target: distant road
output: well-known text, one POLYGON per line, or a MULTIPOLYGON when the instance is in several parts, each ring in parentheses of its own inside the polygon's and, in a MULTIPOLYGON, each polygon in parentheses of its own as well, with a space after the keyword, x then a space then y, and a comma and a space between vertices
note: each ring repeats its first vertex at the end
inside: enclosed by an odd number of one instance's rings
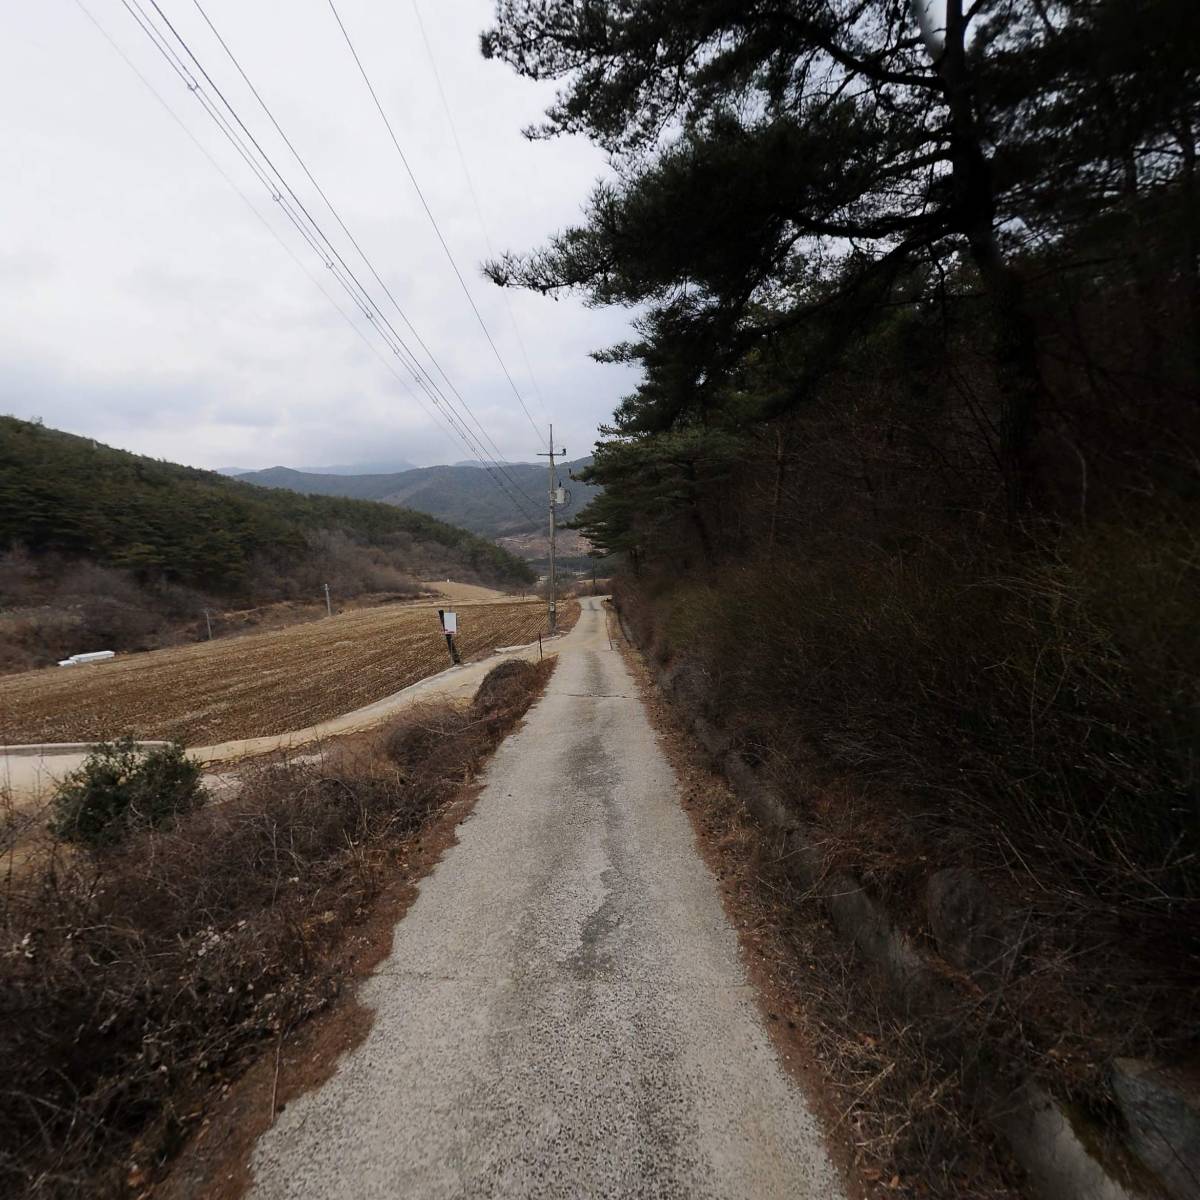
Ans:
POLYGON ((325 1085, 291 1102, 254 1150, 252 1196, 259 1200, 373 1200, 379 1198, 671 1197, 718 1200, 833 1199, 843 1195, 803 1095, 780 1065, 740 962, 737 938, 721 907, 715 882, 699 855, 671 772, 619 652, 610 647, 600 601, 586 598, 579 624, 562 642, 548 692, 496 754, 476 808, 395 933, 392 952, 359 993, 375 1015, 370 1032, 325 1085))
POLYGON ((508 594, 485 586, 447 580, 422 581, 422 587, 439 593, 451 602, 467 602, 508 601, 516 598, 508 594))

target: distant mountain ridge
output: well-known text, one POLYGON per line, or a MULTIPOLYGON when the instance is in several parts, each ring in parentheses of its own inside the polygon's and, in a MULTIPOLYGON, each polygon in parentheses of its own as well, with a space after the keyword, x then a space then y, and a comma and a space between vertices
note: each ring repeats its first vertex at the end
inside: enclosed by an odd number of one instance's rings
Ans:
MULTIPOLYGON (((238 475, 238 480, 270 488, 280 488, 301 493, 380 501, 420 511, 491 539, 540 531, 546 522, 548 477, 546 464, 507 464, 503 470, 509 487, 521 490, 528 513, 524 515, 499 488, 492 473, 471 462, 390 472, 343 475, 302 471, 280 466, 238 475)), ((596 494, 597 488, 574 481, 569 477, 591 462, 590 456, 563 463, 557 471, 570 495, 570 503, 559 511, 562 521, 570 520, 596 494)))
MULTIPOLYGON (((380 461, 320 466, 304 466, 294 469, 304 474, 317 474, 339 476, 373 474, 398 473, 413 469, 415 465, 408 461, 399 458, 380 461)), ((216 468, 218 474, 235 477, 258 473, 256 469, 236 466, 216 468)), ((288 468, 268 468, 265 470, 284 469, 288 468)))

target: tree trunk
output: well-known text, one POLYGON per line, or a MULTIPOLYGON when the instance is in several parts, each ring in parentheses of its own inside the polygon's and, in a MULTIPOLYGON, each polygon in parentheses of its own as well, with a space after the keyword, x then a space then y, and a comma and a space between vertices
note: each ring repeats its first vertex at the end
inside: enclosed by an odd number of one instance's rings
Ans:
POLYGON ((768 561, 773 561, 777 535, 778 516, 780 507, 784 472, 784 440, 782 430, 776 428, 775 472, 768 539, 768 561))
POLYGON ((1200 378, 1200 195, 1197 190, 1195 133, 1189 115, 1185 112, 1181 117, 1177 135, 1181 150, 1183 167, 1181 174, 1185 259, 1183 277, 1187 300, 1189 319, 1189 329, 1194 369, 1200 378))
POLYGON ((693 500, 689 506, 690 514, 693 526, 696 532, 706 566, 711 567, 715 561, 714 551, 708 529, 697 503, 693 500))
POLYGON ((1003 259, 995 232, 995 194, 992 173, 975 116, 972 81, 967 70, 962 0, 947 0, 945 45, 937 64, 950 113, 951 183, 958 228, 966 237, 972 259, 980 272, 992 304, 995 323, 995 366, 1001 405, 1000 428, 1000 453, 1009 520, 1016 520, 1028 506, 1031 487, 1031 449, 1044 388, 1038 367, 1036 330, 1028 308, 1024 281, 1003 259))
POLYGON ((1129 256, 1138 311, 1138 322, 1142 337, 1141 353, 1143 373, 1153 398, 1160 399, 1163 393, 1163 370, 1164 350, 1160 318, 1157 312, 1155 281, 1145 251, 1146 235, 1139 202, 1139 182, 1135 147, 1127 137, 1122 148, 1123 172, 1123 192, 1132 234, 1129 256))
POLYGON ((706 566, 711 567, 715 561, 713 547, 708 528, 700 508, 698 479, 695 464, 688 461, 684 466, 684 475, 689 485, 690 494, 687 506, 690 519, 697 536, 706 566))

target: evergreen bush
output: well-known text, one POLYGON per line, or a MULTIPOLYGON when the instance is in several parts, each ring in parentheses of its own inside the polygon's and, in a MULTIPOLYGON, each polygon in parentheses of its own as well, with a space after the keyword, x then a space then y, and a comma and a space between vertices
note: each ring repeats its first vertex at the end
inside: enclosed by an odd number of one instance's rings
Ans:
POLYGON ((178 815, 196 808, 205 798, 199 766, 186 757, 183 747, 176 742, 142 752, 129 736, 116 741, 95 746, 82 766, 64 779, 54 799, 51 832, 63 839, 95 850, 120 843, 134 830, 163 827, 178 815))

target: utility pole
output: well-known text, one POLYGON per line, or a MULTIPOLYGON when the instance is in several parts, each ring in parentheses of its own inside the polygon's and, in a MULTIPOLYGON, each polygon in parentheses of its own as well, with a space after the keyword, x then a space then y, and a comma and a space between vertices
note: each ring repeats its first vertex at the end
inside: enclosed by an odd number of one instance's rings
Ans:
POLYGON ((327 616, 331 616, 332 614, 330 592, 330 587, 328 583, 323 584, 325 600, 327 609, 327 616))
MULTIPOLYGON (((556 632, 557 616, 557 588, 555 554, 556 550, 556 489, 555 454, 552 423, 549 427, 548 452, 538 452, 538 456, 548 456, 549 506, 549 531, 550 539, 549 558, 548 633, 553 636, 556 632)), ((556 452, 561 456, 565 456, 565 447, 556 452)))

